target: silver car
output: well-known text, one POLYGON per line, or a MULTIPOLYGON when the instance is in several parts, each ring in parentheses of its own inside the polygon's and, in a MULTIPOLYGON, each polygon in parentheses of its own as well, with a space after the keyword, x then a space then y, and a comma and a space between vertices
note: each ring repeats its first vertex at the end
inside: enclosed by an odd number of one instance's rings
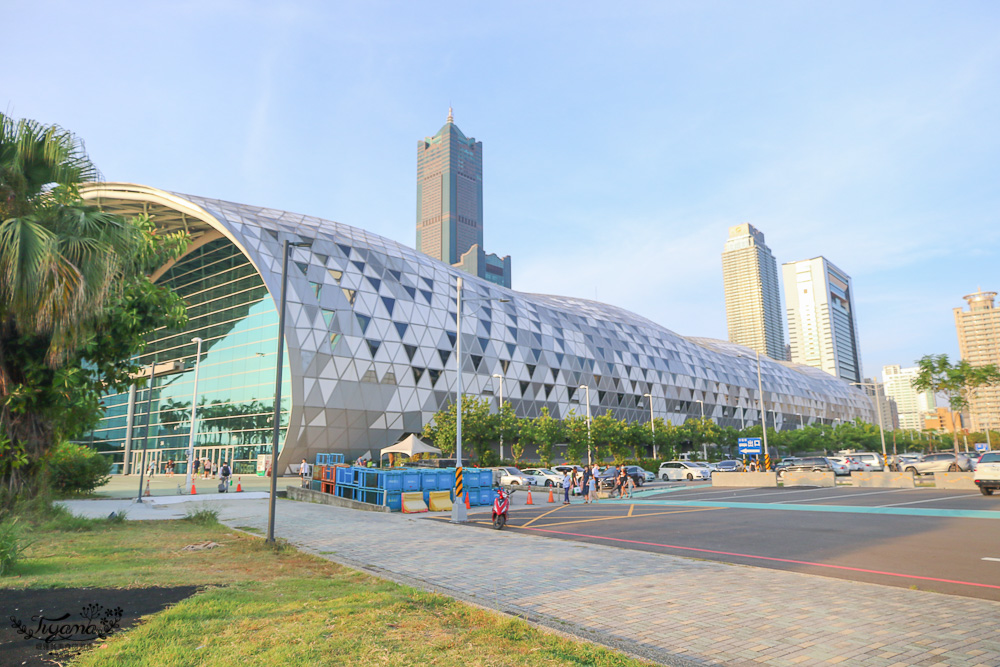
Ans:
POLYGON ((904 472, 912 472, 919 475, 941 472, 971 471, 972 467, 969 459, 962 454, 946 453, 935 453, 923 456, 920 460, 908 463, 903 467, 904 472))
POLYGON ((516 468, 511 466, 501 466, 496 469, 500 476, 499 482, 501 486, 520 485, 536 485, 536 481, 534 477, 528 475, 516 468))

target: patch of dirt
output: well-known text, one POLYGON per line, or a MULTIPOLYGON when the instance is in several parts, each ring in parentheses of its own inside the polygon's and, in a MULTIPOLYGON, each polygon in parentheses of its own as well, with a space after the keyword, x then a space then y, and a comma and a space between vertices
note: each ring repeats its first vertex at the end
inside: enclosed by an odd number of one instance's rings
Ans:
POLYGON ((221 546, 220 544, 210 541, 192 544, 186 546, 181 549, 183 551, 200 551, 204 550, 217 548, 221 546))
POLYGON ((0 665, 48 666, 61 664, 84 648, 105 642, 107 638, 135 625, 140 617, 158 612, 194 594, 198 589, 194 586, 124 589, 74 588, 0 590, 0 665))

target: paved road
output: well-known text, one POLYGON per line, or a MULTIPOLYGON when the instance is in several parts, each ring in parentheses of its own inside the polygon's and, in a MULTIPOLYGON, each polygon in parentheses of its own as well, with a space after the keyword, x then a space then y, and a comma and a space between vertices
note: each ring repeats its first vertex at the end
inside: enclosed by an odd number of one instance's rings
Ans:
MULTIPOLYGON (((637 550, 694 557, 739 564, 990 599, 1000 601, 1000 521, 1000 511, 992 519, 896 514, 858 513, 877 504, 898 504, 893 512, 912 512, 915 505, 933 512, 956 502, 954 491, 920 491, 882 496, 851 489, 771 490, 747 489, 711 494, 705 491, 653 495, 639 501, 603 501, 595 505, 540 505, 511 512, 510 528, 556 538, 637 550)), ((486 516, 476 526, 489 527, 486 516)), ((983 514, 962 510, 963 514, 983 514)))

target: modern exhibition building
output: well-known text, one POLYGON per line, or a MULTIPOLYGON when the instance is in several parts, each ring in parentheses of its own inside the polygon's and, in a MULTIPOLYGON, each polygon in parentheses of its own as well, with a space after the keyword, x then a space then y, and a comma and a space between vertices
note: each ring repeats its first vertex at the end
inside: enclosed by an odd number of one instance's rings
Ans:
MULTIPOLYGON (((87 186, 83 196, 104 209, 125 215, 148 214, 160 230, 185 230, 193 239, 185 256, 160 268, 153 278, 177 291, 187 302, 190 321, 184 331, 155 331, 140 362, 155 372, 152 393, 143 388, 105 397, 108 412, 89 439, 135 471, 141 446, 147 445, 154 461, 181 460, 189 440, 194 399, 196 456, 254 465, 271 441, 283 241, 312 244, 289 249, 279 469, 320 452, 343 452, 349 460, 392 444, 409 433, 419 433, 432 416, 456 397, 456 283, 463 276, 461 364, 465 394, 495 398, 501 374, 504 397, 521 417, 534 417, 546 406, 555 417, 586 413, 588 399, 591 413, 647 422, 651 410, 643 395, 652 395, 652 414, 676 424, 703 413, 721 425, 740 427, 760 422, 757 359, 750 349, 722 341, 684 337, 622 308, 577 298, 521 293, 473 276, 404 245, 347 225, 282 211, 172 193, 138 184, 106 183, 87 186), (193 339, 202 338, 200 359, 193 339)), ((805 424, 874 418, 871 403, 863 392, 815 368, 761 358, 759 364, 768 424, 790 429, 805 424)))

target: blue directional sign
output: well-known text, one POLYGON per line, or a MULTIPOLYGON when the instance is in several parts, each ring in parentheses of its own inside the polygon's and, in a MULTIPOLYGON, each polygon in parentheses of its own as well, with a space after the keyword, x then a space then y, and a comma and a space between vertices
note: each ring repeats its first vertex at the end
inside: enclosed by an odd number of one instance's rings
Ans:
POLYGON ((989 450, 989 446, 985 443, 977 443, 975 446, 976 451, 980 452, 984 452, 989 450))
POLYGON ((754 438, 742 437, 738 439, 738 448, 740 454, 749 455, 758 455, 762 453, 762 438, 754 438))

